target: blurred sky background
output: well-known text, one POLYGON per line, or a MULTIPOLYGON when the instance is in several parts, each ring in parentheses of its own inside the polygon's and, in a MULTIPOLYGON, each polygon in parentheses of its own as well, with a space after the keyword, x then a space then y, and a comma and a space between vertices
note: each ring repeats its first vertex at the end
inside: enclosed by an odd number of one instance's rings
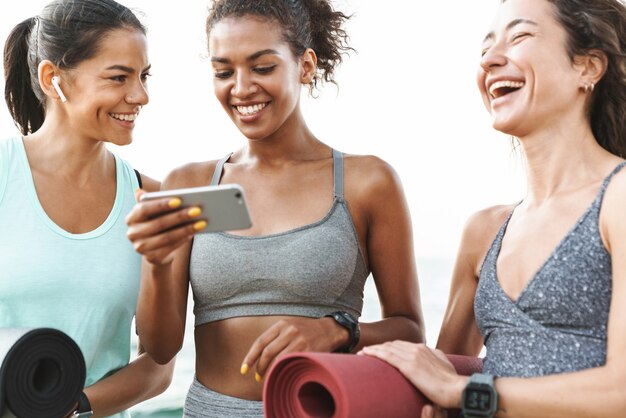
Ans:
MULTIPOLYGON (((434 345, 447 299, 450 272, 465 221, 473 212, 490 205, 515 202, 524 196, 523 168, 518 152, 513 152, 510 138, 492 129, 489 115, 483 106, 475 81, 482 43, 500 0, 476 1, 457 0, 417 2, 404 0, 339 0, 334 2, 338 9, 354 16, 346 26, 355 50, 336 71, 338 86, 324 85, 316 99, 309 97, 307 88, 302 93, 303 111, 309 127, 321 140, 346 153, 377 155, 392 164, 402 180, 413 220, 415 247, 429 345, 434 345)), ((137 120, 134 143, 125 147, 109 147, 144 173, 160 180, 172 169, 186 162, 218 158, 244 145, 245 141, 215 99, 212 92, 212 71, 207 56, 204 26, 209 0, 184 0, 173 2, 146 0, 122 0, 124 4, 137 11, 148 28, 149 55, 152 65, 152 76, 149 80, 150 101, 137 120)), ((193 372, 193 341, 187 338, 177 366, 177 375, 166 396, 147 404, 180 405, 193 372)), ((0 17, 0 36, 3 44, 9 32, 20 20, 37 15, 47 0, 24 0, 5 5, 0 17)), ((0 106, 0 136, 9 136, 18 134, 3 100, 0 106)), ((375 320, 377 306, 371 279, 366 287, 366 302, 363 319, 375 320)), ((188 318, 188 330, 192 331, 192 320, 188 318)))

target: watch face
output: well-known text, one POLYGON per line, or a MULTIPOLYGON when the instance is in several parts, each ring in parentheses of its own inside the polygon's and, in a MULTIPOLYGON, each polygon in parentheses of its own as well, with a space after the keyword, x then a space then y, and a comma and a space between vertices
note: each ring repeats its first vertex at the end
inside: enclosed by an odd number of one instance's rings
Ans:
POLYGON ((490 411, 491 407, 492 400, 492 396, 491 392, 487 390, 475 389, 467 389, 465 400, 464 409, 469 410, 481 412, 486 412, 490 411))

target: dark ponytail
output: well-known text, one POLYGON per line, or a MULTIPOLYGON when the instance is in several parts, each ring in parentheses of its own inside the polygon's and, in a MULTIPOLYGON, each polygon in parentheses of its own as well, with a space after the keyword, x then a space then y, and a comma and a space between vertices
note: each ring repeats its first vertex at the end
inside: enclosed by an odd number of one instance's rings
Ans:
POLYGON ((30 31, 37 27, 37 18, 29 18, 18 24, 10 33, 5 44, 4 53, 5 95, 5 100, 11 115, 17 127, 23 135, 36 131, 43 124, 44 116, 44 110, 42 104, 35 94, 32 88, 31 74, 28 61, 30 31))
POLYGON ((343 55, 354 49, 348 46, 349 37, 343 28, 344 22, 351 17, 339 11, 334 10, 329 0, 214 0, 207 19, 206 30, 208 36, 216 23, 225 18, 231 16, 239 17, 247 15, 258 16, 277 23, 282 27, 283 37, 293 53, 297 57, 301 56, 307 48, 313 49, 317 56, 318 71, 311 83, 311 88, 317 87, 320 81, 334 83, 334 72, 336 68, 342 61, 343 55))
POLYGON ((5 44, 4 52, 5 100, 16 125, 24 136, 41 128, 45 115, 46 96, 39 85, 38 74, 39 64, 44 60, 48 60, 61 70, 71 70, 84 61, 93 57, 98 53, 102 40, 112 31, 125 28, 146 34, 146 29, 131 10, 113 0, 54 0, 46 5, 39 16, 25 20, 16 26, 10 34, 5 44))

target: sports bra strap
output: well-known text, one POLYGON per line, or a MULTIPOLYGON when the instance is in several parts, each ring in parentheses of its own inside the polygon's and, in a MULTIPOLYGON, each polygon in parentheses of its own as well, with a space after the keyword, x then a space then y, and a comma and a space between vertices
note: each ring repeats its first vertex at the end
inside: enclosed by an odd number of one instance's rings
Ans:
POLYGON ((334 175, 334 197, 336 198, 343 199, 344 188, 343 179, 343 154, 339 151, 333 149, 334 175))
POLYGON ((223 169, 224 164, 226 163, 232 154, 233 153, 230 153, 218 161, 215 168, 212 179, 211 184, 212 185, 218 185, 222 175, 223 169))

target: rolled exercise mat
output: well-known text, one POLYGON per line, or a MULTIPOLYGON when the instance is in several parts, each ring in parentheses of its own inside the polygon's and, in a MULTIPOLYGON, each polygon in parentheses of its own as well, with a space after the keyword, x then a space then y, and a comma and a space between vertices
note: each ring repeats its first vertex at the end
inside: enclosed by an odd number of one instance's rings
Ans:
MULTIPOLYGON (((402 418, 415 418, 420 416, 422 407, 429 402, 397 369, 385 362, 376 358, 364 355, 329 353, 292 353, 283 357, 275 363, 267 375, 263 391, 265 418, 379 418, 383 417, 402 418)), ((459 374, 468 375, 482 370, 482 362, 481 358, 453 355, 448 356, 459 374)))
POLYGON ((48 328, 0 328, 0 416, 15 416, 19 418, 59 418, 67 416, 75 406, 85 382, 86 370, 83 354, 77 344, 68 336, 59 330, 48 328))

